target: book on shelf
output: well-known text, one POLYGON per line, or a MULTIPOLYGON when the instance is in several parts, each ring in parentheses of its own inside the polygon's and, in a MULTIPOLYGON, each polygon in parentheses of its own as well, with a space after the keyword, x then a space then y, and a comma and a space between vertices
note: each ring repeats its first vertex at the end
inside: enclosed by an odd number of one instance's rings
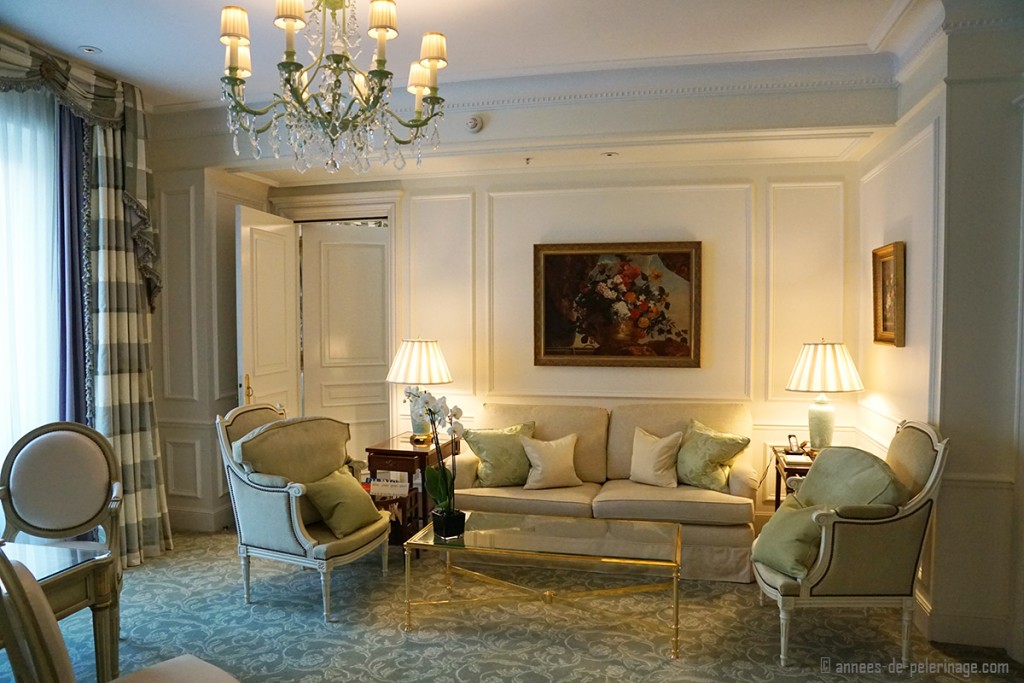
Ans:
POLYGON ((801 454, 784 453, 784 460, 787 466, 810 466, 813 461, 809 455, 801 453, 801 454))
POLYGON ((363 483, 363 487, 371 496, 378 497, 394 497, 407 496, 409 492, 409 482, 395 480, 375 478, 367 478, 363 483))

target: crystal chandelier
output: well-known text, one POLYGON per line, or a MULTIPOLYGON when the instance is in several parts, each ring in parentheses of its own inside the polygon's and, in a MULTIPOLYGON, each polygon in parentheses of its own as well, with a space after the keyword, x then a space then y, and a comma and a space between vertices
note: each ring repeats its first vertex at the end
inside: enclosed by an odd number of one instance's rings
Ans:
POLYGON ((395 0, 371 0, 367 34, 376 41, 376 51, 366 72, 354 65, 361 52, 355 0, 314 0, 311 8, 305 11, 302 0, 276 0, 275 26, 285 30, 285 53, 279 65, 280 90, 266 107, 252 108, 244 100, 245 79, 252 75, 247 11, 234 5, 222 8, 220 40, 226 47, 222 100, 226 102, 235 155, 239 155, 239 134, 248 135, 254 158, 262 157, 261 137, 267 132, 272 153, 279 159, 282 147, 291 146, 295 169, 302 172, 318 164, 333 174, 345 164, 357 172, 368 172, 372 156, 401 170, 406 164, 401 149, 411 144, 420 163, 424 138, 436 148, 439 142, 437 122, 443 115, 443 99, 438 96, 437 71, 447 65, 445 36, 440 33, 424 33, 419 60, 411 64, 407 90, 416 96, 412 119, 402 119, 390 107, 392 73, 386 69, 386 44, 397 36, 395 0), (296 59, 295 32, 305 28, 311 62, 307 67, 296 59))

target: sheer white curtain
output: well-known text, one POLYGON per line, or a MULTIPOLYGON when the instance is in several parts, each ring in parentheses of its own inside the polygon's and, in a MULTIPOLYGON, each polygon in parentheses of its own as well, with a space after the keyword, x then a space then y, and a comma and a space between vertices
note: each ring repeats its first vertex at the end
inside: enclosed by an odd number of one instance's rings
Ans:
POLYGON ((56 223, 57 201, 56 103, 49 92, 0 92, 0 461, 4 458, 15 441, 32 428, 59 418, 59 373, 58 283, 59 272, 56 223))

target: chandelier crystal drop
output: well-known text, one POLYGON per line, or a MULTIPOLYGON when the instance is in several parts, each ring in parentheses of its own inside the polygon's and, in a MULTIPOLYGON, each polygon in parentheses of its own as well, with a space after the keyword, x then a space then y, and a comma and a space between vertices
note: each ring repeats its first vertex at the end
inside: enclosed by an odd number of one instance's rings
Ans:
POLYGON ((386 42, 398 36, 395 0, 370 0, 367 34, 377 45, 367 71, 360 70, 354 62, 360 55, 360 39, 355 0, 313 0, 312 8, 304 9, 303 0, 276 0, 275 26, 285 30, 285 52, 278 66, 280 88, 266 107, 250 108, 244 97, 246 79, 252 75, 248 14, 242 7, 229 6, 222 8, 220 41, 226 46, 222 99, 227 105, 227 125, 235 154, 239 154, 239 136, 248 137, 254 158, 261 158, 265 141, 276 159, 286 147, 294 154, 294 169, 303 172, 319 164, 332 174, 346 165, 359 173, 369 171, 372 158, 401 170, 406 164, 402 149, 411 145, 420 164, 424 141, 435 148, 439 145, 438 120, 442 118, 444 100, 438 96, 437 71, 447 66, 445 35, 431 32, 423 35, 419 60, 411 63, 407 91, 415 96, 414 114, 408 121, 391 110, 392 73, 386 69, 386 42), (296 59, 295 34, 301 30, 306 34, 310 63, 305 65, 296 59))

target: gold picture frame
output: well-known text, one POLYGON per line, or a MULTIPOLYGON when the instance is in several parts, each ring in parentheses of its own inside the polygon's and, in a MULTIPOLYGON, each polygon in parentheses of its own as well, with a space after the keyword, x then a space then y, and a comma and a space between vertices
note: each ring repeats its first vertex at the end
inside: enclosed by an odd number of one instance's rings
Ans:
POLYGON ((898 241, 872 250, 874 343, 905 347, 905 242, 898 241))
POLYGON ((701 279, 701 242, 648 242, 642 243, 534 244, 534 364, 541 366, 700 367, 701 279))

